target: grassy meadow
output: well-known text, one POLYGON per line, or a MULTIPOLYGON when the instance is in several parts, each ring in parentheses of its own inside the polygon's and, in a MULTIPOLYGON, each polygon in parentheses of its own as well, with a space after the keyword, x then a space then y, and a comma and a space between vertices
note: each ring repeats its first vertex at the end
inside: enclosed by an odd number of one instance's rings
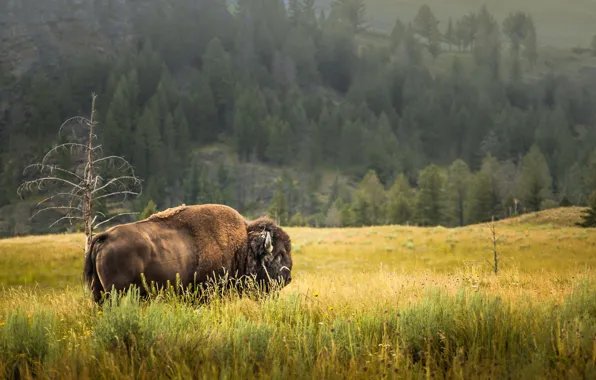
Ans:
POLYGON ((364 378, 594 378, 596 374, 596 287, 593 277, 596 260, 596 231, 574 227, 579 208, 551 210, 496 223, 497 249, 501 258, 499 275, 491 273, 492 239, 489 227, 482 225, 454 229, 395 226, 343 229, 288 228, 294 246, 293 282, 277 295, 263 298, 240 298, 232 294, 216 296, 206 306, 181 301, 164 294, 147 303, 130 294, 101 308, 92 303, 81 282, 83 235, 38 236, 0 240, 0 372, 9 378, 164 378, 364 378))

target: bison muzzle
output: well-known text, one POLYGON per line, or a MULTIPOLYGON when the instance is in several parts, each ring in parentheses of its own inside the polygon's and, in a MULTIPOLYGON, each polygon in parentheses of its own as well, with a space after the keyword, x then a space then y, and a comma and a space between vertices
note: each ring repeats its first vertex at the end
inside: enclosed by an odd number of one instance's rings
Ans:
POLYGON ((138 287, 142 296, 147 294, 144 284, 152 283, 158 287, 164 287, 177 281, 183 286, 205 284, 210 281, 225 278, 236 279, 251 278, 268 292, 274 282, 283 287, 291 282, 292 257, 290 237, 282 228, 268 218, 247 221, 234 209, 225 205, 209 204, 207 205, 181 206, 163 211, 140 221, 116 226, 96 235, 93 239, 85 260, 84 278, 93 295, 95 302, 100 302, 103 293, 125 290, 133 285, 138 287))

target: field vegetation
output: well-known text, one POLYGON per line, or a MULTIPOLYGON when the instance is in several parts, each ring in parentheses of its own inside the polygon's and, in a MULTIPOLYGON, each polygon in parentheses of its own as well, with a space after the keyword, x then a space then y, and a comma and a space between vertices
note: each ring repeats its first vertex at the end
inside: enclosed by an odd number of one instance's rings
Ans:
POLYGON ((212 294, 211 303, 201 305, 163 293, 146 303, 132 293, 99 307, 93 304, 81 281, 83 234, 72 234, 0 239, 0 373, 11 378, 207 378, 486 378, 588 378, 596 376, 596 286, 592 277, 596 258, 596 231, 572 226, 579 218, 578 208, 550 210, 496 223, 497 246, 502 262, 497 276, 492 271, 492 237, 486 224, 455 228, 390 226, 334 229, 288 228, 294 246, 294 281, 275 296, 241 298, 234 294, 212 294))

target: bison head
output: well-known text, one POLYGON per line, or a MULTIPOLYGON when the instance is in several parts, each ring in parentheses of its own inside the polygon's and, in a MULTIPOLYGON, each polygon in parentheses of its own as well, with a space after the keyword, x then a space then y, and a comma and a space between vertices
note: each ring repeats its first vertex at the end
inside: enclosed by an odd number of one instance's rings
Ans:
POLYGON ((289 235, 272 221, 266 218, 261 218, 248 224, 249 248, 253 263, 250 272, 256 275, 256 279, 260 284, 264 284, 265 288, 269 289, 271 282, 275 282, 279 283, 283 286, 287 285, 292 281, 291 274, 292 265, 291 250, 291 243, 289 235))

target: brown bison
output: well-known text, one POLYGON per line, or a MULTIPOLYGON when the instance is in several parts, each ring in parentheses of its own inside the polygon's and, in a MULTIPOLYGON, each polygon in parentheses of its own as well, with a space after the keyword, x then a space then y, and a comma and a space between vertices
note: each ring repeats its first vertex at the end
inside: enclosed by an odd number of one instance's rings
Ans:
POLYGON ((232 279, 252 277, 268 291, 273 280, 285 286, 290 283, 292 265, 290 236, 267 217, 248 222, 234 209, 225 205, 209 204, 207 205, 181 206, 163 211, 140 221, 116 226, 96 235, 93 239, 85 260, 84 277, 97 303, 101 300, 102 294, 113 290, 123 290, 132 285, 138 286, 141 295, 146 295, 142 279, 142 273, 147 283, 163 287, 169 282, 174 286, 177 274, 183 286, 198 285, 226 276, 232 279))

